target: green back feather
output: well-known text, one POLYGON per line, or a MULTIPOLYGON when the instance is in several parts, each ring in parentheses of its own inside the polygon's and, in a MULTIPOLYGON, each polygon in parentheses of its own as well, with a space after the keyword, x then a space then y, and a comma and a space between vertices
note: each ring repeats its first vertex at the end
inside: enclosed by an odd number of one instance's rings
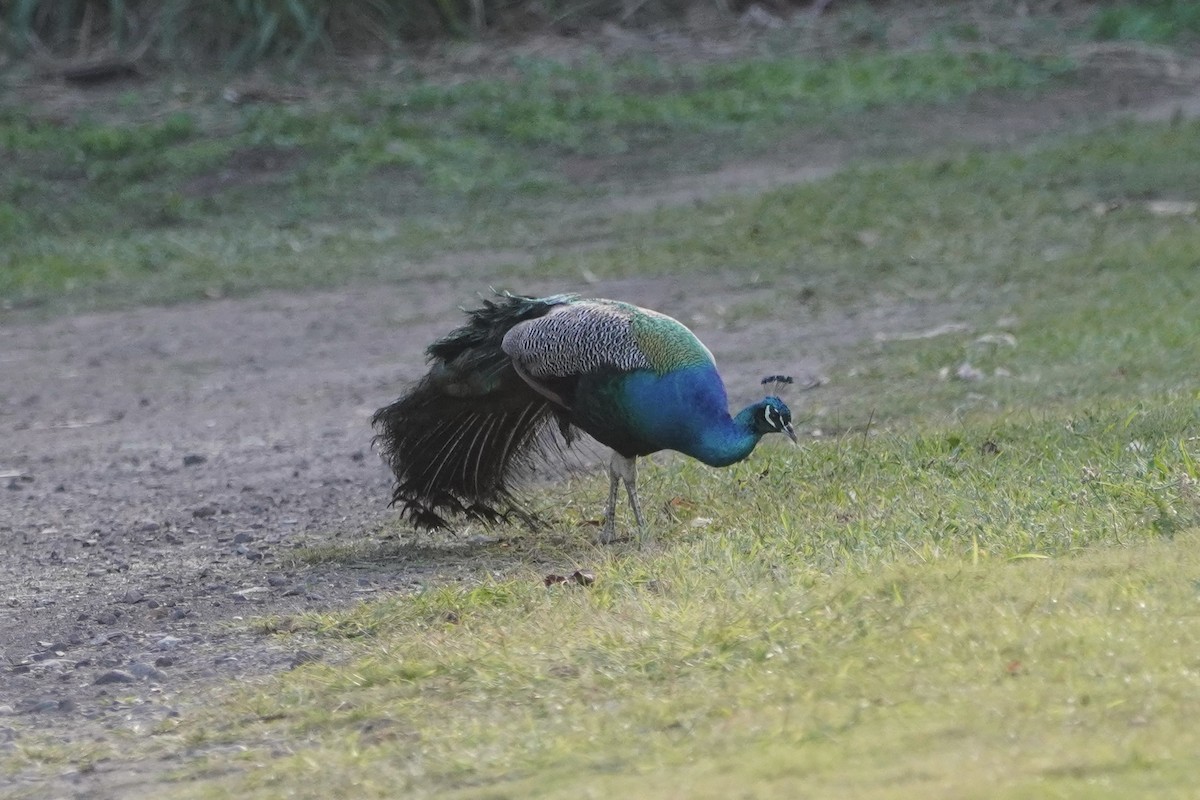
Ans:
POLYGON ((634 340, 656 372, 663 374, 676 369, 715 363, 711 353, 689 329, 675 319, 655 311, 629 306, 633 310, 632 323, 634 340))

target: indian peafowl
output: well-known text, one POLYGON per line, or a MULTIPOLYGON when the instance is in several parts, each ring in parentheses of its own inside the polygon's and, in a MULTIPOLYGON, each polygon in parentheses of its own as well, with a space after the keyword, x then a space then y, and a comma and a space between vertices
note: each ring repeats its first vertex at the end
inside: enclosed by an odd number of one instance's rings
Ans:
POLYGON ((782 432, 796 442, 789 409, 778 397, 769 396, 730 417, 726 392, 710 352, 687 327, 669 316, 622 302, 565 295, 535 298, 504 293, 468 314, 470 321, 428 347, 429 372, 406 394, 373 415, 377 444, 397 478, 392 500, 414 524, 430 529, 445 526, 444 513, 494 521, 509 512, 531 522, 510 492, 510 482, 548 448, 558 446, 555 429, 568 446, 581 430, 612 449, 609 497, 600 542, 612 542, 619 482, 624 481, 639 531, 646 529, 636 490, 636 458, 664 449, 676 450, 715 467, 746 459, 764 433, 782 432))

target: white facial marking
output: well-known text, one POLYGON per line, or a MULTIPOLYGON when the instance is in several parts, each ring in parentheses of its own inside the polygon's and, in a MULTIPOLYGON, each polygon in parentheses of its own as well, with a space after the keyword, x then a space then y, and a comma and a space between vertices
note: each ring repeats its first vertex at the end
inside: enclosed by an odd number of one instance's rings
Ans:
POLYGON ((769 426, 776 429, 780 428, 779 414, 772 406, 768 405, 764 407, 764 417, 767 424, 769 426))

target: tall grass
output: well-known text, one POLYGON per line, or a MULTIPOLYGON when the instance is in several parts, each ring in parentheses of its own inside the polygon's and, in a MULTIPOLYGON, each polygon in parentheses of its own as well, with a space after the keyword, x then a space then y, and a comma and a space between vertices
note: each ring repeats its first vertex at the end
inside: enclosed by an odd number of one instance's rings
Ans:
MULTIPOLYGON (((641 0, 632 3, 619 0, 160 0, 14 0, 0 4, 0 44, 19 57, 31 54, 62 58, 76 58, 118 55, 193 65, 202 61, 237 70, 265 58, 299 61, 315 54, 351 54, 368 50, 395 50, 414 40, 468 35, 485 31, 511 31, 544 28, 572 29, 600 20, 641 21, 681 18, 691 6, 709 3, 722 11, 745 4, 716 0, 641 0)), ((1190 0, 1149 0, 1145 2, 1097 2, 1089 33, 1096 39, 1134 39, 1161 43, 1200 36, 1200 6, 1190 0)), ((862 4, 849 3, 847 14, 860 14, 862 4)))
MULTIPOLYGON (((215 54, 228 66, 238 67, 268 56, 298 58, 337 47, 349 50, 364 46, 392 46, 401 41, 423 36, 461 33, 480 23, 481 4, 467 0, 272 0, 170 0, 161 3, 136 0, 16 0, 5 14, 10 47, 21 53, 40 48, 57 55, 78 55, 99 48, 121 51, 132 49, 169 61, 215 54)), ((495 15, 513 3, 493 2, 491 11, 495 15)))
POLYGON ((7 47, 19 56, 32 52, 61 57, 135 53, 168 62, 218 61, 230 68, 242 67, 266 57, 298 60, 319 52, 351 53, 365 49, 390 49, 417 38, 459 36, 487 29, 502 29, 530 23, 551 24, 575 17, 608 16, 621 11, 621 3, 603 0, 566 3, 561 0, 269 0, 16 0, 0 5, 7 47))

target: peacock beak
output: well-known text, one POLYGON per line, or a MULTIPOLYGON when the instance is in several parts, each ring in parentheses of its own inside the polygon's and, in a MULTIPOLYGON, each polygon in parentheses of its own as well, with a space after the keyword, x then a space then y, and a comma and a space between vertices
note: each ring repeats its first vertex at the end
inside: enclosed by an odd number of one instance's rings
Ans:
POLYGON ((790 423, 786 423, 783 428, 783 432, 790 438, 794 445, 797 443, 797 436, 792 425, 790 423))

